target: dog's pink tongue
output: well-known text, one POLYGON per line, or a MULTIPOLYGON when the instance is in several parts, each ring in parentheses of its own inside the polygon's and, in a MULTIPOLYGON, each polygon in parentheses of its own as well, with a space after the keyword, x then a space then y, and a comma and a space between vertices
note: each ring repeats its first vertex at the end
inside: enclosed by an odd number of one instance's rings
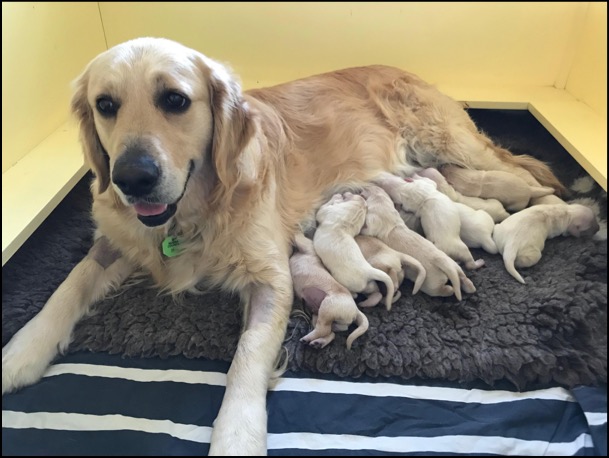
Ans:
POLYGON ((139 216, 152 216, 161 214, 167 210, 168 204, 156 204, 140 202, 135 204, 134 203, 134 207, 139 216))

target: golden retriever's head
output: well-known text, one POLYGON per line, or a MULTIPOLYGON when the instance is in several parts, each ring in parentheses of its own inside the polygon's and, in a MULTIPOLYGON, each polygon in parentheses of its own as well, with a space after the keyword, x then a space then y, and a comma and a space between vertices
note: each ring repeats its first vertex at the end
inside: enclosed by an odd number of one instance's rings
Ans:
POLYGON ((251 111, 242 97, 241 89, 226 68, 197 52, 170 40, 151 38, 140 38, 116 46, 96 57, 74 83, 75 88, 71 109, 80 122, 81 137, 87 162, 96 175, 99 193, 115 192, 126 206, 131 206, 141 222, 148 226, 158 226, 166 223, 175 213, 180 200, 188 190, 193 177, 203 182, 203 189, 210 193, 216 187, 234 188, 242 172, 243 161, 251 166, 252 161, 240 157, 253 138, 255 127, 251 111))

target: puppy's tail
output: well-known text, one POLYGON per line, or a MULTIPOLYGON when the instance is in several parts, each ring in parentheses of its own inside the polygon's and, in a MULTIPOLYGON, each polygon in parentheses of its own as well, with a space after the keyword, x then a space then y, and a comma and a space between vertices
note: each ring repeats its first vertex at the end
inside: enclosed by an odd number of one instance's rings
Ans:
POLYGON ((493 149, 498 158, 504 162, 513 166, 521 167, 528 171, 543 187, 549 187, 553 188, 558 196, 565 194, 566 190, 565 186, 561 183, 551 170, 547 164, 529 155, 517 155, 513 154, 507 150, 490 143, 491 148, 493 149))
POLYGON ((356 317, 355 321, 358 327, 348 336, 346 343, 347 349, 350 350, 353 342, 356 339, 367 331, 369 327, 369 322, 365 314, 358 310, 358 313, 356 317))
POLYGON ((486 237, 479 243, 481 243, 481 247, 488 253, 493 254, 497 254, 498 250, 497 246, 495 242, 490 235, 486 237))
POLYGON ((315 252, 312 240, 308 239, 302 232, 297 232, 294 236, 294 244, 298 251, 305 254, 315 254, 315 252))
POLYGON ((508 243, 504 249, 503 255, 504 265, 507 271, 518 281, 523 284, 525 284, 525 282, 521 275, 519 274, 514 265, 517 253, 517 249, 512 243, 508 243))
POLYGON ((535 186, 531 186, 529 187, 531 195, 531 198, 536 198, 554 194, 554 189, 550 187, 540 186, 541 187, 535 186))
POLYGON ((380 281, 386 285, 387 291, 385 299, 386 309, 390 312, 392 305, 392 301, 395 291, 394 283, 389 276, 384 272, 378 269, 370 267, 369 276, 370 280, 380 281))
POLYGON ((417 271, 417 275, 414 282, 414 287, 412 293, 413 295, 417 293, 420 289, 426 278, 426 270, 422 264, 415 258, 409 255, 400 252, 400 257, 401 265, 404 267, 409 266, 417 271))

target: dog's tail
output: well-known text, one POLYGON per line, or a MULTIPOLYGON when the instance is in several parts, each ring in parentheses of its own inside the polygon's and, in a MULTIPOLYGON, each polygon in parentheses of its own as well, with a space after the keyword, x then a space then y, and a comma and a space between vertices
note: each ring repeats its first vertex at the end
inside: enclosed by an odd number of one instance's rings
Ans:
POLYGON ((524 280, 515 267, 515 261, 517 254, 517 250, 516 246, 512 243, 508 242, 505 247, 503 253, 504 266, 509 273, 518 281, 523 284, 525 284, 524 280))
POLYGON ((531 198, 535 198, 542 197, 549 195, 554 194, 554 189, 550 187, 540 186, 531 186, 529 187, 531 195, 531 198))
POLYGON ((358 313, 356 317, 355 322, 358 326, 348 337, 346 343, 347 349, 350 350, 353 342, 356 339, 367 331, 369 327, 369 322, 365 314, 358 310, 358 313))
POLYGON ((378 269, 371 267, 369 271, 369 277, 371 280, 380 281, 386 285, 387 291, 385 299, 386 309, 390 312, 392 305, 392 301, 395 291, 394 283, 389 276, 384 272, 378 269))
POLYGON ((298 251, 305 254, 315 254, 315 252, 312 240, 308 238, 301 232, 297 232, 294 236, 294 244, 298 251))
POLYGON ((480 241, 480 243, 482 248, 488 253, 492 254, 496 254, 498 253, 498 249, 496 244, 492 237, 489 235, 480 241))
POLYGON ((417 293, 420 289, 426 278, 426 270, 422 264, 415 258, 411 256, 404 253, 400 253, 400 261, 402 266, 404 267, 408 266, 416 270, 417 274, 414 283, 414 287, 412 293, 413 295, 417 293))

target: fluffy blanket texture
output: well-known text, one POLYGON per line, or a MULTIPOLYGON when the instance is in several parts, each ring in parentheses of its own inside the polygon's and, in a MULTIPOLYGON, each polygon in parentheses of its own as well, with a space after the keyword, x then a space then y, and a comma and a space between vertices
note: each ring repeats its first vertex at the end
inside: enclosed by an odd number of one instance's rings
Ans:
MULTIPOLYGON (((464 300, 432 298, 420 293, 414 297, 409 294, 412 284, 406 281, 402 288, 403 296, 388 313, 383 307, 365 310, 370 322, 370 330, 356 341, 349 352, 345 347, 346 333, 339 333, 335 341, 323 350, 312 349, 298 340, 309 331, 309 322, 302 313, 294 313, 285 340, 289 368, 356 377, 360 375, 414 377, 493 383, 507 379, 520 389, 547 384, 569 386, 607 382, 607 241, 560 237, 548 241, 540 263, 532 268, 520 270, 528 284, 522 286, 505 271, 501 257, 474 250, 474 258, 483 257, 487 266, 468 274, 478 289, 477 293, 465 296, 464 300)), ((159 295, 144 276, 140 281, 132 280, 113 296, 96 305, 76 329, 70 350, 104 351, 137 357, 182 355, 229 360, 235 351, 240 328, 239 298, 216 292, 174 298, 159 295)), ((78 184, 30 239, 4 267, 2 301, 3 344, 39 310, 71 269, 86 253, 91 244, 90 199, 87 176, 78 184)), ((477 125, 499 143, 518 154, 530 154, 548 162, 566 185, 574 184, 572 198, 587 198, 582 202, 595 206, 602 220, 606 220, 606 194, 528 112, 469 110, 477 125)))

